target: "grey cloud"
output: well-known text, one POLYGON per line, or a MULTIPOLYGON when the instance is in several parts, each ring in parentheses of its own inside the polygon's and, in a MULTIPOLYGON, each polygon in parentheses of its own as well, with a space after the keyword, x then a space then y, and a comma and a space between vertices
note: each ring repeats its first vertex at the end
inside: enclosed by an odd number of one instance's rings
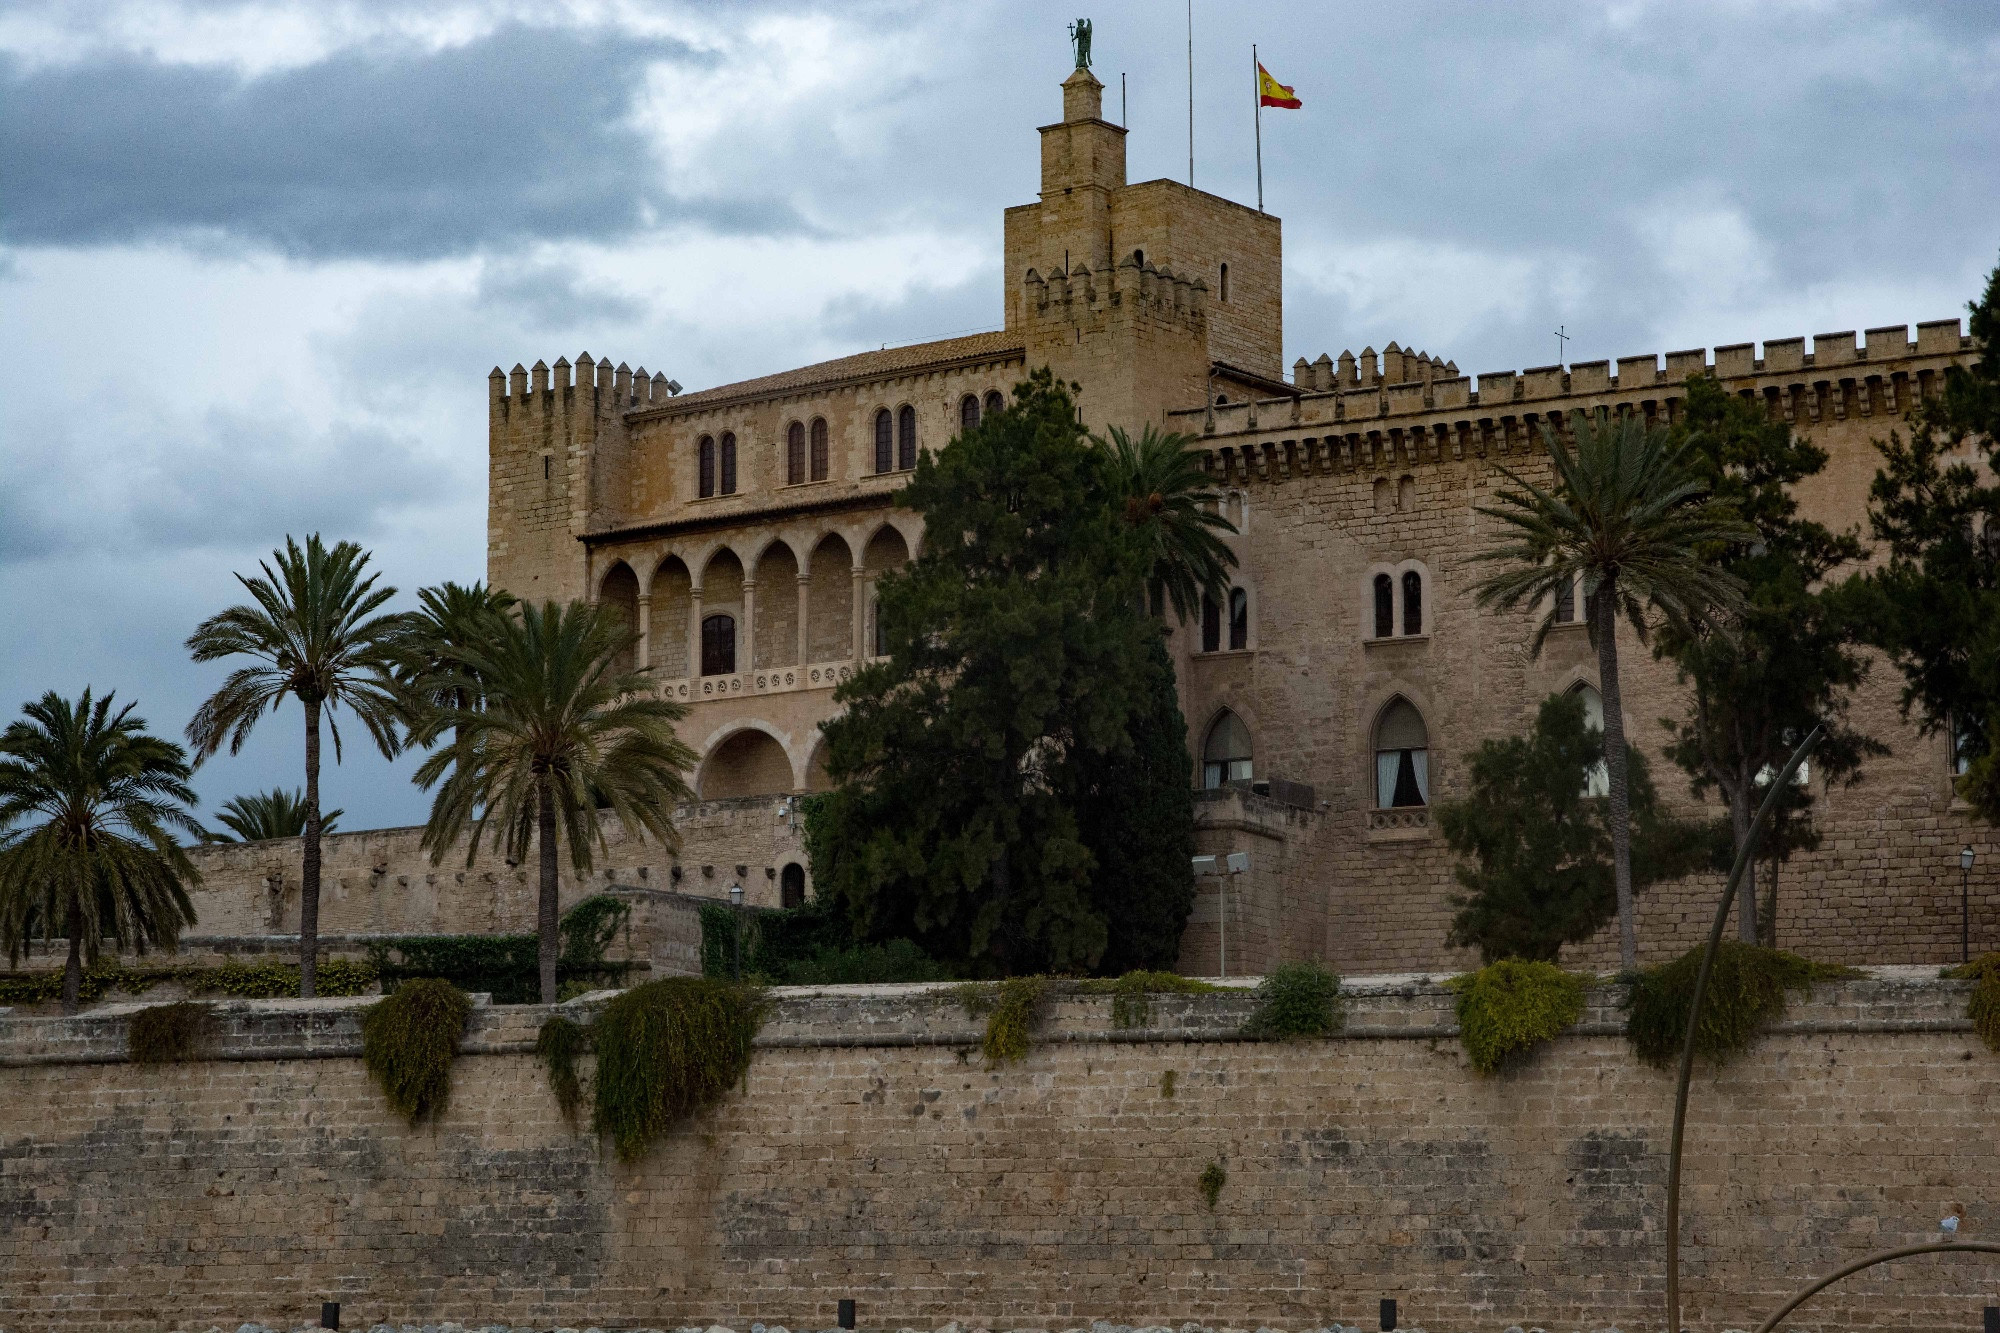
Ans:
POLYGON ((33 69, 0 59, 0 173, 9 183, 0 207, 0 238, 19 244, 79 245, 161 239, 270 247, 298 257, 430 257, 523 240, 617 237, 664 223, 687 221, 723 232, 780 232, 798 225, 788 207, 677 198, 628 112, 650 65, 691 66, 707 58, 676 42, 508 27, 464 46, 436 52, 349 50, 312 65, 246 80, 221 69, 164 65, 135 57, 33 69))

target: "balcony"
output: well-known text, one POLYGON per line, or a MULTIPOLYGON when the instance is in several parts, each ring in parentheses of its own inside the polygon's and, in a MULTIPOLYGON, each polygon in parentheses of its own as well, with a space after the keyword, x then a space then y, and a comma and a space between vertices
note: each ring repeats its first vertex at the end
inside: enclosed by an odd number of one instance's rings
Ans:
POLYGON ((830 689, 852 676, 857 665, 852 659, 801 666, 778 666, 752 671, 702 677, 670 679, 658 682, 663 697, 682 702, 700 702, 732 697, 769 695, 803 690, 830 689))

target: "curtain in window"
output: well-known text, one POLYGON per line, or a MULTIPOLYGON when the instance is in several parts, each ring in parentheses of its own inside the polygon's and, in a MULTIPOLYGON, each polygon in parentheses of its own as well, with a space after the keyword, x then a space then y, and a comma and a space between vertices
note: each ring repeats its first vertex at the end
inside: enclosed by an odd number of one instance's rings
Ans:
POLYGON ((1430 793, 1428 778, 1428 749, 1418 749, 1406 752, 1409 757, 1419 804, 1428 805, 1430 793))
POLYGON ((917 418, 913 407, 905 406, 899 412, 898 426, 897 466, 899 470, 911 470, 916 466, 917 448, 917 418))
POLYGON ((1402 752, 1392 751, 1378 751, 1376 758, 1376 807, 1383 809, 1391 808, 1394 804, 1394 797, 1402 752))
POLYGON ((712 437, 702 436, 698 446, 698 495, 703 498, 712 497, 715 493, 715 445, 712 437))
POLYGON ((736 490, 737 472, 736 464, 737 460, 736 438, 733 433, 726 433, 721 437, 720 450, 720 493, 724 495, 734 494, 736 490))
POLYGON ((786 462, 788 484, 799 484, 805 480, 806 449, 804 424, 794 421, 788 428, 786 462))
POLYGON ((893 418, 891 412, 885 408, 878 411, 875 418, 874 469, 877 474, 890 472, 893 464, 893 418))
POLYGON ((816 418, 811 425, 811 480, 818 481, 828 479, 828 449, 827 426, 824 418, 816 418))

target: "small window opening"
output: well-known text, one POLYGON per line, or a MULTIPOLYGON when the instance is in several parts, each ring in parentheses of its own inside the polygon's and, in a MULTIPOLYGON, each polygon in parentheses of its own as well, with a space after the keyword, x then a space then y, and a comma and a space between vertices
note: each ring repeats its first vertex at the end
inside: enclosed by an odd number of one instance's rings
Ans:
POLYGON ((1574 581, 1566 578, 1558 586, 1555 598, 1554 619, 1556 623, 1574 623, 1576 619, 1576 601, 1574 581))
POLYGON ((704 616, 701 625, 701 667, 703 676, 734 674, 736 668, 735 620, 732 616, 725 614, 704 616))
POLYGON ((721 438, 720 453, 720 494, 729 495, 736 493, 737 473, 737 455, 736 438, 733 433, 725 432, 721 438))
POLYGON ((874 470, 878 475, 892 470, 894 442, 894 419, 889 409, 883 408, 876 413, 874 436, 874 470))
POLYGON ((1230 299, 1229 265, 1225 262, 1220 265, 1219 284, 1219 295, 1221 301, 1226 302, 1230 299))
POLYGON ((980 403, 976 394, 966 394, 960 403, 960 425, 962 431, 971 431, 978 427, 980 419, 980 403))
POLYGON ((1229 646, 1231 650, 1247 650, 1248 628, 1248 602, 1246 590, 1239 588, 1232 588, 1229 595, 1229 646))
POLYGON ((802 423, 794 422, 788 427, 786 453, 786 474, 788 484, 799 484, 805 480, 806 470, 806 429, 802 423))
POLYGON ((907 405, 901 408, 898 419, 897 469, 905 471, 915 469, 917 454, 917 418, 913 407, 907 405))
POLYGON ((1212 595, 1204 594, 1202 601, 1202 617, 1201 640, 1203 652, 1219 652, 1221 641, 1221 609, 1212 595))
POLYGON ((1385 638, 1394 636, 1394 585, 1390 575, 1383 573, 1375 575, 1373 583, 1374 638, 1385 638))
POLYGON ((1005 406, 1005 397, 999 390, 991 390, 986 394, 983 411, 988 417, 1001 412, 1005 406))
POLYGON ((828 476, 828 439, 827 424, 823 418, 815 418, 811 427, 811 481, 825 481, 828 476))
POLYGON ((700 439, 698 446, 698 495, 702 498, 714 497, 716 482, 716 462, 715 443, 712 437, 704 435, 700 439))
POLYGON ((1420 635, 1423 631, 1423 603, 1422 580, 1420 573, 1413 570, 1404 572, 1402 581, 1403 599, 1403 634, 1408 635, 1420 635))

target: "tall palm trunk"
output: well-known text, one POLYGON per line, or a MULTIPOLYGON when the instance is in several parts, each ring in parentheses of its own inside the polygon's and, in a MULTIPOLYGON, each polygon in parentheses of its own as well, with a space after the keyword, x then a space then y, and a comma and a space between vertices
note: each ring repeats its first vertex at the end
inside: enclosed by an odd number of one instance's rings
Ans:
POLYGON ((321 874, 321 815, 319 785, 320 753, 320 701, 307 697, 303 701, 306 718, 306 764, 305 797, 306 810, 303 847, 300 934, 300 993, 303 998, 313 998, 316 993, 317 932, 321 874))
POLYGON ((538 955, 542 1003, 551 1004, 557 1002, 558 903, 557 825, 550 780, 544 776, 536 803, 540 879, 537 922, 539 941, 538 955))
POLYGON ((1636 931, 1631 869, 1627 748, 1623 723, 1616 632, 1615 584, 1610 579, 1600 584, 1590 602, 1600 667, 1600 695, 1603 706, 1603 731, 1613 857, 1614 881, 1619 921, 1621 970, 1629 972, 1636 968, 1636 931))
POLYGON ((79 1013, 81 1001, 80 995, 82 972, 81 953, 83 930, 80 908, 73 898, 68 906, 66 924, 68 940, 68 953, 64 973, 62 996, 62 1011, 66 1016, 79 1013))

